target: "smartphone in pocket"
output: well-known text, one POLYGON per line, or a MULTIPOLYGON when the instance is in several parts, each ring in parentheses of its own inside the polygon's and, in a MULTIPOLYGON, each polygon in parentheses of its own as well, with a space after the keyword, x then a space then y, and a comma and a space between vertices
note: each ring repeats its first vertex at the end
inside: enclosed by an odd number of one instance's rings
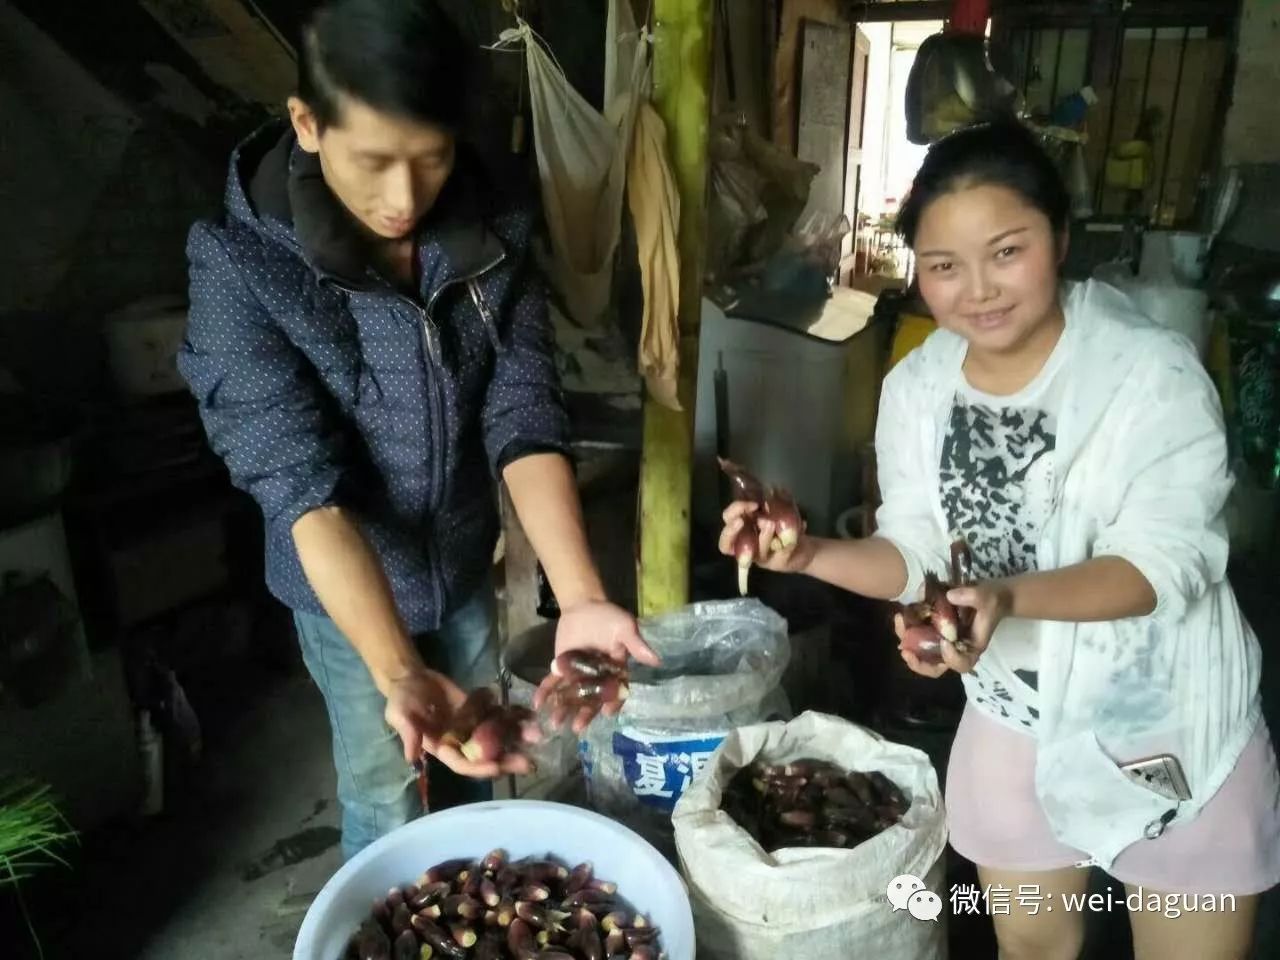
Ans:
POLYGON ((1120 764, 1120 768, 1133 782, 1173 801, 1183 801, 1191 799, 1191 794, 1181 765, 1177 758, 1169 754, 1161 754, 1151 757, 1120 764))

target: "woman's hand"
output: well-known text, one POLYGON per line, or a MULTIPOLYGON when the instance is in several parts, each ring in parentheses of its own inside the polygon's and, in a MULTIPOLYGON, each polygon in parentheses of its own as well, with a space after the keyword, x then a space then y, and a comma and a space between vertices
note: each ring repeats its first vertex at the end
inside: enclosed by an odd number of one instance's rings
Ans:
MULTIPOLYGON (((944 640, 941 646, 942 664, 926 664, 909 651, 899 648, 903 659, 912 671, 924 676, 935 678, 950 670, 960 673, 971 672, 987 648, 999 623, 1009 615, 1013 605, 1013 590, 1010 581, 997 579, 955 588, 949 591, 947 597, 955 606, 969 608, 974 611, 965 651, 944 640)), ((901 614, 895 616, 895 631, 901 644, 906 629, 901 614)))
POLYGON ((766 516, 759 515, 759 504, 749 501, 734 501, 722 514, 724 525, 719 540, 719 552, 728 556, 735 556, 734 543, 736 536, 743 528, 749 518, 754 518, 759 532, 755 555, 755 564, 771 571, 785 573, 802 573, 807 569, 813 557, 815 545, 813 539, 808 537, 802 528, 795 544, 789 547, 781 547, 780 542, 776 544, 777 524, 766 516))

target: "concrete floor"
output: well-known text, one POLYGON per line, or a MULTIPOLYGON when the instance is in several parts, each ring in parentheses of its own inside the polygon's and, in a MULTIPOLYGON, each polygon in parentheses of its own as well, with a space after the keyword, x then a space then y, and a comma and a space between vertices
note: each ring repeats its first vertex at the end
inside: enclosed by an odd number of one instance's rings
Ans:
MULTIPOLYGON (((307 677, 295 677, 282 682, 269 698, 262 699, 244 717, 233 742, 240 746, 215 760, 210 771, 208 809, 219 817, 200 840, 211 869, 178 899, 166 922, 146 940, 139 960, 176 960, 198 956, 216 960, 289 957, 307 905, 341 863, 337 809, 327 721, 322 698, 307 677)), ((199 830, 192 821, 190 829, 178 824, 165 825, 176 842, 199 830)))
MULTIPOLYGON (((46 957, 136 958, 142 960, 271 960, 290 957, 295 936, 311 899, 340 864, 338 817, 323 700, 305 675, 293 674, 239 687, 240 709, 206 747, 201 791, 180 809, 146 823, 120 827, 103 836, 87 839, 70 880, 58 879, 58 902, 76 901, 75 923, 67 924, 65 911, 38 894, 32 908, 46 957)), ((224 691, 231 709, 237 696, 236 686, 224 691)), ((7 939, 23 948, 29 937, 7 939)))

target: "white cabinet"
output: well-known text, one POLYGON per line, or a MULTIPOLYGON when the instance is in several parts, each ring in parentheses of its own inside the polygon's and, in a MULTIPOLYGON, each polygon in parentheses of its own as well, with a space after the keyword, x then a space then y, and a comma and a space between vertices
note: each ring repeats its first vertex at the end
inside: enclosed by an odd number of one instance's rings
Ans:
POLYGON ((829 302, 805 311, 790 311, 781 303, 770 305, 764 299, 732 305, 727 311, 708 299, 703 300, 698 369, 693 490, 694 516, 700 524, 717 525, 720 511, 717 472, 716 372, 723 368, 727 382, 728 454, 766 482, 791 489, 806 516, 811 533, 833 536, 836 517, 857 500, 856 448, 869 437, 858 437, 855 421, 867 419, 853 407, 873 405, 878 382, 861 371, 875 367, 857 361, 857 354, 875 350, 867 330, 875 298, 846 288, 837 288, 829 302))

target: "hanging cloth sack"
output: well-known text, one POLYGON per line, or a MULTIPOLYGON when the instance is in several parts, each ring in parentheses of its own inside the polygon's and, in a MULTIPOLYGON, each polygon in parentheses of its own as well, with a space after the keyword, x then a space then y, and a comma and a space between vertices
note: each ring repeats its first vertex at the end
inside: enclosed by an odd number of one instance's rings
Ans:
POLYGON ((610 0, 606 32, 604 113, 597 112, 572 86, 547 46, 521 18, 515 28, 503 32, 495 49, 508 49, 522 44, 527 66, 534 137, 544 211, 552 246, 551 281, 565 301, 571 320, 584 327, 598 328, 609 307, 615 249, 619 239, 628 160, 639 97, 647 67, 647 31, 638 30, 628 0, 610 0))

